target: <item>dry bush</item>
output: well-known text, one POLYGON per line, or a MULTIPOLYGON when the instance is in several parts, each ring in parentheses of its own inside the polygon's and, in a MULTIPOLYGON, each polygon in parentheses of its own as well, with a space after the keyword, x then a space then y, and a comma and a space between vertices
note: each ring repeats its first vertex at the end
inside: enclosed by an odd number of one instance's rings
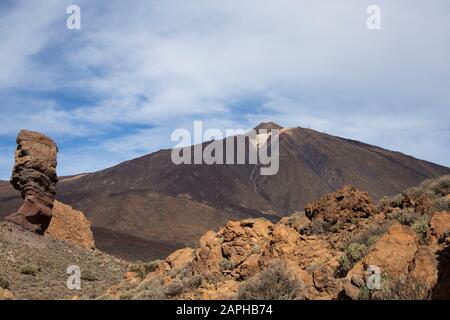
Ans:
POLYGON ((138 277, 143 278, 149 274, 150 273, 156 271, 159 265, 162 261, 160 260, 154 260, 154 261, 142 263, 138 263, 134 264, 129 267, 129 271, 136 273, 138 277))
POLYGON ((331 232, 333 229, 334 222, 324 221, 320 219, 317 219, 312 221, 309 225, 304 228, 299 230, 300 234, 311 235, 319 235, 331 232))
POLYGON ((25 275, 29 275, 36 276, 39 271, 40 273, 41 269, 41 268, 37 266, 29 264, 22 266, 20 270, 20 273, 25 275))
POLYGON ((341 277, 345 277, 355 264, 363 258, 369 251, 371 247, 380 237, 388 231, 390 223, 388 222, 382 224, 374 226, 369 227, 355 234, 350 238, 345 241, 343 245, 344 251, 343 255, 341 257, 339 266, 336 271, 336 276, 341 277))
POLYGON ((382 280, 381 289, 379 290, 369 290, 369 298, 373 300, 423 300, 429 298, 429 290, 420 282, 410 277, 398 277, 394 278, 385 278, 382 280))
POLYGON ((303 284, 296 276, 286 265, 286 264, 280 261, 276 261, 271 264, 261 272, 248 280, 241 285, 239 289, 238 296, 238 300, 296 300, 302 298, 303 284))

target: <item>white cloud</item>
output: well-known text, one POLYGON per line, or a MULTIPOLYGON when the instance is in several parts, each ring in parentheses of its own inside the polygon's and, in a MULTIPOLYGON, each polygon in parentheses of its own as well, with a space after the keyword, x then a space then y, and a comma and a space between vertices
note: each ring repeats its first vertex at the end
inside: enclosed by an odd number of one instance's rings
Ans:
MULTIPOLYGON (((395 149, 423 158, 449 165, 448 140, 446 136, 450 114, 450 45, 448 41, 450 26, 450 5, 446 0, 420 1, 377 1, 382 10, 382 31, 369 31, 366 27, 366 8, 372 2, 356 0, 342 1, 255 0, 237 1, 132 1, 79 1, 82 14, 82 31, 70 31, 64 28, 66 1, 52 1, 44 3, 19 1, 17 6, 0 14, 1 27, 15 25, 7 34, 2 31, 0 91, 13 91, 19 87, 40 92, 57 92, 61 90, 93 96, 92 100, 69 108, 57 98, 33 96, 23 111, 18 104, 0 100, 0 135, 10 135, 22 125, 61 137, 84 137, 88 147, 99 147, 110 155, 99 161, 100 165, 110 165, 105 159, 123 159, 170 144, 170 132, 175 128, 189 126, 189 120, 204 119, 217 126, 249 127, 259 120, 273 119, 289 126, 302 125, 395 149), (110 133, 116 126, 151 126, 155 128, 136 130, 111 137, 110 133), (257 102, 245 104, 246 99, 257 102)), ((97 166, 80 164, 80 172, 97 166)))

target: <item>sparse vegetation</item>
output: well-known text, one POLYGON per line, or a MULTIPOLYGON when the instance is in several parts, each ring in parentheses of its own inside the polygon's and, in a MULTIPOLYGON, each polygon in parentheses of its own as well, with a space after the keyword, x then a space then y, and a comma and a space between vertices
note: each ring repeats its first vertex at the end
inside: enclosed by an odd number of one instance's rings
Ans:
POLYGON ((442 198, 439 198, 434 202, 433 211, 450 211, 450 198, 444 197, 440 197, 442 198))
POLYGON ((429 221, 426 217, 422 217, 417 220, 411 225, 412 228, 416 233, 418 237, 421 244, 425 244, 427 241, 430 227, 429 226, 429 221))
POLYGON ((349 271, 353 268, 353 266, 365 256, 381 235, 385 234, 388 230, 390 223, 384 223, 379 225, 369 227, 354 235, 346 241, 344 242, 343 246, 344 252, 340 260, 340 264, 336 272, 336 276, 341 277, 345 277, 349 271))
POLYGON ((220 263, 219 266, 222 272, 223 271, 228 271, 233 269, 234 267, 234 266, 233 262, 227 259, 223 259, 220 263))
POLYGON ((150 273, 156 271, 159 265, 162 261, 160 260, 155 260, 153 261, 144 263, 140 263, 134 264, 129 267, 129 271, 136 273, 140 278, 144 278, 146 276, 150 273))
POLYGON ((429 298, 429 292, 427 288, 421 283, 414 279, 410 277, 397 277, 399 278, 382 277, 381 289, 377 290, 369 290, 369 299, 374 300, 423 300, 429 298))
POLYGON ((9 280, 5 277, 4 276, 0 276, 0 288, 3 289, 8 289, 10 284, 9 280))
POLYGON ((174 280, 169 284, 165 287, 165 293, 167 297, 171 298, 177 296, 181 294, 185 291, 185 285, 181 280, 175 279, 177 280, 174 280))
POLYGON ((41 268, 37 266, 31 264, 27 264, 27 265, 22 266, 20 270, 20 273, 25 275, 29 275, 36 276, 41 270, 41 268))
POLYGON ((261 249, 259 245, 257 244, 255 244, 252 248, 252 253, 255 254, 259 254, 261 253, 261 249))
POLYGON ((319 235, 327 233, 332 231, 333 223, 334 222, 324 221, 320 219, 316 219, 311 222, 307 227, 301 230, 299 230, 301 234, 312 235, 319 235))
POLYGON ((81 280, 90 281, 97 281, 98 279, 98 278, 93 272, 89 270, 86 270, 81 272, 81 280))
POLYGON ((297 279, 295 275, 286 265, 286 264, 280 261, 276 261, 269 266, 264 270, 252 278, 243 283, 239 288, 238 299, 243 300, 296 300, 302 298, 303 283, 297 279))

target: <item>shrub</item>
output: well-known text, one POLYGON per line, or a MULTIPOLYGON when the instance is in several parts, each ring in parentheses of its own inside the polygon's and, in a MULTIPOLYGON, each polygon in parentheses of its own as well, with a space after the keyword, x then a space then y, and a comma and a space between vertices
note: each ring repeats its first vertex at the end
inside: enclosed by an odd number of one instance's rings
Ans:
POLYGON ((450 211, 450 198, 442 197, 437 199, 436 199, 433 206, 433 211, 450 211))
POLYGON ((339 277, 345 277, 349 271, 353 268, 354 265, 364 257, 367 253, 369 249, 364 243, 352 242, 345 250, 343 255, 341 256, 339 266, 337 269, 336 274, 339 277))
POLYGON ((173 280, 171 283, 166 286, 165 291, 166 296, 170 297, 174 297, 179 295, 183 293, 185 290, 185 286, 183 282, 179 280, 173 280))
POLYGON ((141 282, 134 290, 130 291, 130 293, 126 295, 127 297, 132 296, 132 300, 160 300, 166 298, 166 293, 163 285, 161 280, 157 278, 150 278, 152 279, 147 279, 141 282))
POLYGON ((10 284, 8 279, 6 277, 2 276, 0 276, 0 288, 3 289, 8 289, 10 284))
POLYGON ((428 218, 427 220, 424 216, 413 223, 411 227, 415 231, 419 238, 419 242, 423 244, 427 242, 429 229, 428 218))
POLYGON ((223 271, 228 271, 233 269, 234 267, 234 263, 227 259, 223 259, 219 264, 220 270, 223 271))
POLYGON ((449 194, 450 194, 450 175, 446 175, 439 178, 432 183, 430 188, 434 193, 435 195, 440 196, 445 196, 449 194))
POLYGON ((95 281, 99 280, 97 276, 92 272, 90 270, 86 270, 86 271, 81 272, 81 279, 87 281, 95 281))
POLYGON ((429 298, 429 292, 427 288, 423 284, 412 278, 408 277, 397 277, 395 278, 385 277, 382 281, 380 290, 370 290, 370 299, 377 300, 423 300, 429 298))
POLYGON ((203 276, 199 275, 195 275, 191 277, 189 277, 184 279, 183 282, 186 288, 187 289, 189 290, 197 288, 202 284, 203 280, 203 276))
POLYGON ((161 262, 161 260, 155 260, 153 261, 144 263, 140 263, 131 265, 129 269, 131 272, 135 272, 140 278, 143 278, 150 273, 156 271, 156 270, 161 262))
POLYGON ((241 285, 238 292, 238 300, 294 300, 302 298, 303 285, 301 281, 297 279, 294 273, 281 261, 276 261, 271 264, 261 272, 248 280, 241 285))
POLYGON ((40 267, 33 265, 29 264, 31 265, 25 265, 21 267, 20 272, 21 274, 28 275, 36 276, 38 272, 42 271, 41 270, 40 267))
POLYGON ((325 221, 318 219, 317 220, 313 220, 308 226, 303 229, 299 230, 301 234, 302 233, 308 235, 319 235, 327 233, 331 231, 333 226, 333 222, 325 221))
POLYGON ((366 285, 365 284, 360 287, 359 292, 358 299, 361 300, 369 300, 370 298, 370 291, 366 285))
POLYGON ((406 208, 394 214, 394 213, 389 214, 388 217, 390 219, 396 220, 401 224, 410 226, 416 222, 416 221, 422 217, 421 213, 414 212, 414 209, 410 208, 406 208))
POLYGON ((336 271, 336 276, 341 277, 345 277, 355 264, 363 258, 368 252, 370 248, 377 240, 380 236, 386 233, 389 227, 390 223, 384 223, 379 225, 369 227, 354 235, 351 238, 344 242, 344 252, 340 260, 339 266, 336 271))
POLYGON ((261 249, 259 245, 257 244, 255 244, 252 248, 252 253, 255 254, 259 254, 261 253, 261 249))

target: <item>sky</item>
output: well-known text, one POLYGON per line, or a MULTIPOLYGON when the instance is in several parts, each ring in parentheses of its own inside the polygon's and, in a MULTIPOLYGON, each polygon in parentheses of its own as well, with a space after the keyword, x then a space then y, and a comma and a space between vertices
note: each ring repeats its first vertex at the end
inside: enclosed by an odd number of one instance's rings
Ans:
POLYGON ((450 167, 450 2, 446 0, 379 0, 313 1, 291 0, 135 0, 131 1, 117 0, 56 0, 36 1, 2 0, 0 4, 0 179, 9 179, 14 160, 15 138, 20 129, 38 130, 53 138, 59 146, 58 175, 65 175, 96 171, 160 149, 173 147, 176 143, 170 140, 171 133, 178 128, 192 129, 194 120, 203 120, 205 128, 232 129, 255 127, 260 121, 274 121, 286 127, 301 126, 376 145, 450 167), (66 8, 73 3, 81 8, 81 30, 68 30, 66 8), (373 4, 381 7, 381 30, 369 30, 366 25, 368 6, 373 4))

